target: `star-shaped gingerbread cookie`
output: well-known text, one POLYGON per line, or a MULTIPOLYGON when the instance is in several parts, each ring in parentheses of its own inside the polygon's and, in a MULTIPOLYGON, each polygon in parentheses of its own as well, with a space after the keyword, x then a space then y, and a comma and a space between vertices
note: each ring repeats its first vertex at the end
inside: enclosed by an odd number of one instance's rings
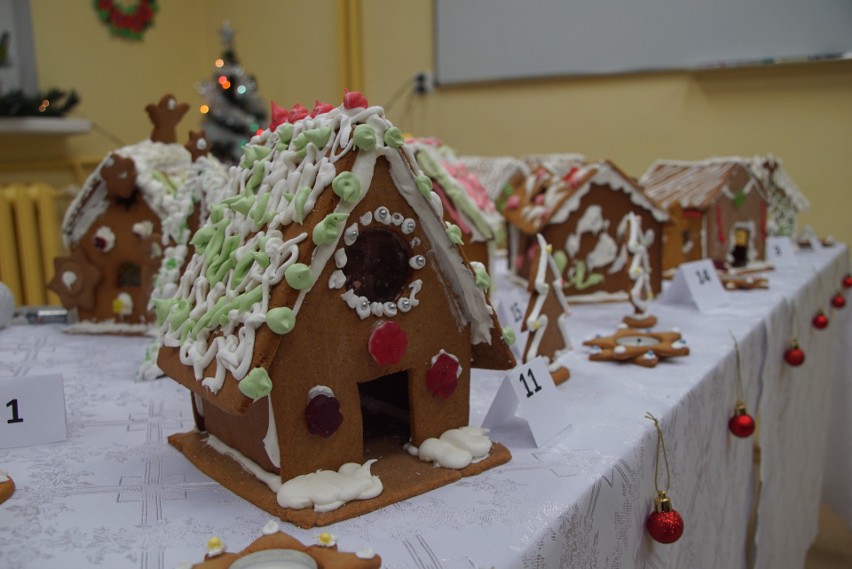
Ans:
POLYGON ((59 296, 63 306, 67 309, 79 307, 85 310, 90 310, 94 308, 96 301, 96 290, 103 277, 101 270, 94 265, 90 263, 83 250, 78 248, 68 257, 58 257, 54 259, 54 276, 47 286, 59 296))
POLYGON ((654 367, 662 359, 689 355, 689 349, 679 332, 647 332, 625 327, 620 329, 614 335, 603 337, 598 337, 585 341, 584 345, 592 347, 594 351, 588 358, 593 361, 628 361, 644 367, 654 367))

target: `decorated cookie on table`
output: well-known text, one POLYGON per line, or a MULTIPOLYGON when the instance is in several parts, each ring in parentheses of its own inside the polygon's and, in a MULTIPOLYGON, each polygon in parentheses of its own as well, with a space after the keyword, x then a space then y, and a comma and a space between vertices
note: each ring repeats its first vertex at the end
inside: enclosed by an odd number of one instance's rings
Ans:
POLYGON ((14 482, 10 476, 6 473, 0 469, 0 504, 1 504, 11 497, 14 492, 15 488, 14 482))
POLYGON ((246 144, 241 164, 232 170, 223 197, 190 242, 191 254, 173 298, 156 303, 162 319, 159 368, 191 391, 198 431, 171 436, 169 441, 206 473, 265 510, 303 527, 326 524, 372 510, 508 461, 509 452, 480 429, 469 426, 470 368, 511 369, 515 363, 487 295, 490 280, 484 267, 467 263, 458 246, 459 227, 444 220, 441 202, 397 128, 360 93, 347 92, 340 107, 318 102, 311 111, 298 103, 288 110, 274 105, 272 124, 246 144))
POLYGON ((604 361, 629 362, 644 367, 654 367, 663 359, 689 355, 689 348, 679 331, 657 332, 638 330, 623 325, 611 336, 600 336, 584 341, 584 345, 589 347, 593 350, 589 357, 590 361, 604 361))
POLYGON ((528 287, 530 298, 522 324, 522 331, 528 331, 527 341, 523 351, 523 363, 528 362, 540 356, 544 356, 548 363, 548 368, 555 384, 558 385, 570 378, 570 370, 557 361, 559 357, 571 349, 571 344, 567 322, 571 312, 563 291, 564 283, 560 276, 562 269, 552 255, 553 248, 538 234, 538 254, 532 265, 528 287))
POLYGON ((343 552, 338 550, 337 537, 327 531, 317 534, 314 544, 306 545, 288 534, 281 531, 279 523, 271 519, 261 530, 261 535, 241 551, 234 553, 228 552, 226 544, 218 537, 208 539, 207 550, 204 561, 196 564, 185 563, 179 564, 178 569, 225 569, 233 567, 243 569, 281 567, 311 569, 377 569, 381 567, 381 557, 373 552, 371 547, 365 546, 354 552, 343 552))
POLYGON ((177 142, 176 127, 189 106, 178 103, 172 95, 166 95, 157 104, 147 105, 146 110, 153 123, 153 129, 149 139, 114 150, 98 166, 66 211, 62 226, 64 241, 71 254, 54 259, 54 275, 48 286, 58 294, 64 307, 76 311, 79 322, 71 331, 127 334, 146 333, 155 320, 151 297, 164 297, 174 291, 189 239, 201 216, 212 188, 224 186, 225 170, 216 160, 203 157, 198 148, 206 143, 196 135, 192 153, 177 142))
POLYGON ((749 274, 741 275, 732 275, 724 272, 720 272, 719 277, 721 282, 725 289, 730 290, 764 290, 769 288, 769 278, 749 274))
POLYGON ((630 302, 634 309, 634 313, 624 317, 623 321, 629 328, 652 328, 657 322, 657 318, 647 313, 649 303, 654 297, 651 282, 651 267, 648 255, 648 242, 653 238, 651 233, 642 233, 641 220, 637 215, 629 214, 628 221, 628 234, 627 249, 630 259, 628 273, 633 284, 628 293, 630 302))

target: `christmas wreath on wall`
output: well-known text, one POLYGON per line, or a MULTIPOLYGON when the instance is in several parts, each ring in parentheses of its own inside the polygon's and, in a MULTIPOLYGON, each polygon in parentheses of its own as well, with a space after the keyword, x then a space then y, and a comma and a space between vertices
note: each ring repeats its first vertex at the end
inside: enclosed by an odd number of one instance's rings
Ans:
POLYGON ((93 0, 94 7, 102 21, 107 24, 113 34, 130 39, 141 40, 145 31, 153 25, 154 18, 158 8, 158 0, 139 0, 135 3, 110 0, 93 0))

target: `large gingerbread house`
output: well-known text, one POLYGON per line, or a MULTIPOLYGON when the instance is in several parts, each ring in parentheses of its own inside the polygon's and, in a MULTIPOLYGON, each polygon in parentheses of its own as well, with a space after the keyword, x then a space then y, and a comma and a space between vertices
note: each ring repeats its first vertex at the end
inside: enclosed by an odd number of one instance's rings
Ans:
POLYGON ((155 319, 149 302, 155 289, 162 296, 174 291, 167 281, 175 279, 182 263, 181 247, 185 246, 201 212, 201 185, 191 182, 195 179, 224 178, 224 170, 214 159, 201 158, 206 141, 197 135, 191 139, 190 150, 176 142, 176 125, 187 109, 168 94, 157 104, 146 108, 154 124, 151 138, 118 149, 108 155, 97 167, 66 211, 62 226, 63 238, 70 255, 54 259, 55 274, 48 286, 57 293, 66 309, 76 309, 81 325, 78 330, 95 332, 144 333, 155 319))
POLYGON ((682 248, 684 262, 710 257, 718 266, 737 269, 757 265, 764 260, 767 217, 767 204, 761 183, 745 159, 736 158, 713 158, 695 162, 666 160, 657 160, 639 180, 647 193, 666 209, 676 204, 681 209, 684 228, 679 243, 665 245, 682 248))
POLYGON ((460 229, 463 248, 468 260, 481 263, 491 271, 497 243, 505 240, 505 229, 503 217, 496 209, 487 192, 476 175, 469 171, 465 164, 459 160, 451 148, 434 138, 413 138, 406 141, 413 149, 418 166, 432 181, 433 189, 441 199, 445 221, 455 225, 460 229))
POLYGON ((553 246, 553 256, 564 270, 565 294, 573 302, 628 300, 627 292, 633 285, 628 266, 628 244, 629 214, 635 214, 640 219, 643 230, 643 241, 648 245, 652 288, 656 295, 661 289, 662 249, 662 229, 668 218, 667 213, 645 194, 640 186, 610 161, 579 164, 563 174, 543 165, 533 168, 529 177, 505 202, 503 213, 509 223, 509 252, 510 272, 523 279, 529 279, 531 263, 538 253, 537 233, 553 246))
MULTIPOLYGON (((370 458, 380 454, 372 440, 373 432, 393 425, 400 450, 407 441, 410 454, 457 443, 472 437, 480 442, 484 433, 467 431, 471 367, 506 369, 515 365, 487 296, 488 276, 465 261, 453 239, 459 229, 443 220, 441 199, 418 168, 412 151, 379 107, 368 107, 361 94, 348 92, 341 107, 318 105, 311 114, 298 105, 246 145, 244 161, 230 181, 229 193, 191 240, 195 249, 174 298, 159 305, 163 319, 159 367, 192 392, 199 432, 176 436, 170 440, 200 467, 236 491, 257 484, 262 490, 241 495, 285 518, 307 526, 329 520, 299 517, 304 508, 333 509, 354 498, 369 500, 382 491, 373 484, 370 458), (328 504, 319 498, 293 503, 292 490, 304 476, 320 470, 320 477, 353 474, 346 463, 365 463, 356 469, 365 489, 328 504), (229 463, 229 475, 209 465, 223 463, 223 455, 234 457, 254 476, 229 463)), ((389 494, 386 503, 429 489, 431 473, 445 471, 403 453, 405 460, 426 466, 420 472, 384 457, 372 466, 386 488, 396 472, 406 472, 402 484, 416 488, 389 494)), ((462 451, 463 457, 482 456, 482 448, 462 451)), ((437 452, 431 460, 446 465, 437 452)))

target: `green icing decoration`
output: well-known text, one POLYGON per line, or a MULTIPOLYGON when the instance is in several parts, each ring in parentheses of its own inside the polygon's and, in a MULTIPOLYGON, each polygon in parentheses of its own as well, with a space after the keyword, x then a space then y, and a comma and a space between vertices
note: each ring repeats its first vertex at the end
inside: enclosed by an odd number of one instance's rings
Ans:
POLYGON ((569 284, 573 284, 578 290, 583 290, 592 286, 599 284, 604 281, 604 275, 599 273, 590 273, 586 278, 586 266, 585 262, 581 260, 577 260, 575 263, 573 278, 569 284))
POLYGON ((176 302, 175 307, 171 313, 170 325, 171 331, 177 330, 188 318, 192 307, 191 306, 189 301, 185 299, 181 299, 176 302))
POLYGON ((220 222, 224 217, 224 207, 219 204, 216 204, 211 207, 210 222, 214 224, 220 222))
POLYGON ((428 176, 424 175, 419 175, 414 178, 419 191, 426 199, 430 199, 430 195, 432 191, 432 181, 428 176))
POLYGON ((250 399, 257 400, 268 395, 272 389, 272 382, 266 370, 260 366, 250 371, 243 379, 238 382, 239 391, 250 399))
POLYGON ((278 136, 281 143, 285 145, 289 143, 291 139, 293 134, 294 128, 293 124, 289 123, 283 123, 275 130, 278 136))
POLYGON ((446 231, 449 238, 451 242, 457 245, 463 245, 461 230, 457 225, 453 224, 447 223, 447 227, 446 231))
POLYGON ((294 219, 297 223, 302 224, 305 217, 304 206, 311 192, 311 187, 306 186, 297 191, 295 198, 294 209, 294 219))
POLYGON ((244 150, 244 157, 241 166, 245 168, 249 168, 253 166, 254 163, 257 159, 257 154, 254 146, 245 145, 244 150))
POLYGON ((262 160, 268 156, 272 151, 271 147, 263 146, 256 146, 255 149, 257 160, 262 160))
POLYGON ((324 218, 320 223, 315 226, 312 236, 313 242, 317 245, 323 245, 333 243, 337 240, 339 231, 338 225, 347 219, 348 215, 343 213, 331 213, 324 218))
POLYGON ((292 144, 296 150, 303 150, 307 146, 308 140, 305 132, 301 132, 296 138, 292 140, 292 144))
POLYGON ((384 141, 386 145, 392 148, 399 148, 403 146, 404 142, 404 138, 401 131, 398 127, 391 127, 385 131, 384 137, 384 141))
POLYGON ((314 277, 310 270, 309 266, 302 263, 295 263, 286 268, 284 275, 285 279, 290 286, 297 290, 302 290, 311 286, 314 282, 314 277))
POLYGON ((244 293, 236 298, 238 302, 238 309, 242 312, 246 312, 255 304, 261 301, 263 297, 263 286, 258 286, 250 291, 244 293))
POLYGON ((255 200, 254 196, 247 194, 241 194, 238 199, 227 205, 233 210, 238 212, 244 216, 247 216, 253 205, 255 200))
POLYGON ((158 170, 152 170, 152 177, 158 181, 172 194, 177 193, 178 189, 177 187, 168 175, 158 170))
POLYGON ((505 326, 502 331, 502 339, 504 343, 510 346, 514 344, 516 340, 516 336, 514 332, 511 327, 505 326))
POLYGON ((746 200, 746 194, 742 189, 734 195, 732 200, 734 205, 736 209, 740 208, 746 200))
POLYGON ((287 334, 295 327, 295 314, 292 309, 285 307, 280 307, 269 310, 266 317, 266 322, 269 328, 276 334, 287 334))
POLYGON ((558 268, 559 273, 557 274, 561 275, 563 274, 568 264, 568 258, 565 252, 561 250, 556 250, 552 256, 558 268))
POLYGON ((252 168, 252 173, 246 185, 246 192, 254 192, 261 184, 265 175, 265 162, 256 162, 252 168))
POLYGON ((190 244, 196 247, 196 249, 204 249, 210 241, 213 236, 216 232, 215 226, 211 225, 207 225, 200 228, 190 240, 190 244))
POLYGON ((360 180, 351 172, 346 171, 338 174, 332 182, 332 186, 334 193, 341 197, 342 201, 352 203, 360 198, 361 193, 360 180))
POLYGON ((271 193, 265 193, 257 199, 251 216, 251 217, 257 227, 269 222, 274 216, 274 212, 268 212, 267 207, 271 193))
POLYGON ((305 136, 308 142, 314 144, 319 149, 324 148, 330 138, 331 132, 331 127, 319 127, 321 128, 312 129, 305 132, 305 136))
POLYGON ((376 145, 376 134, 374 128, 366 124, 362 124, 355 127, 353 138, 354 145, 360 150, 369 152, 375 149, 376 145))
POLYGON ((484 289, 488 289, 491 285, 491 280, 485 268, 481 267, 477 267, 475 270, 475 283, 477 287, 484 289))
POLYGON ((167 317, 170 310, 173 305, 178 301, 174 299, 151 299, 155 309, 156 319, 157 326, 161 326, 167 317))

